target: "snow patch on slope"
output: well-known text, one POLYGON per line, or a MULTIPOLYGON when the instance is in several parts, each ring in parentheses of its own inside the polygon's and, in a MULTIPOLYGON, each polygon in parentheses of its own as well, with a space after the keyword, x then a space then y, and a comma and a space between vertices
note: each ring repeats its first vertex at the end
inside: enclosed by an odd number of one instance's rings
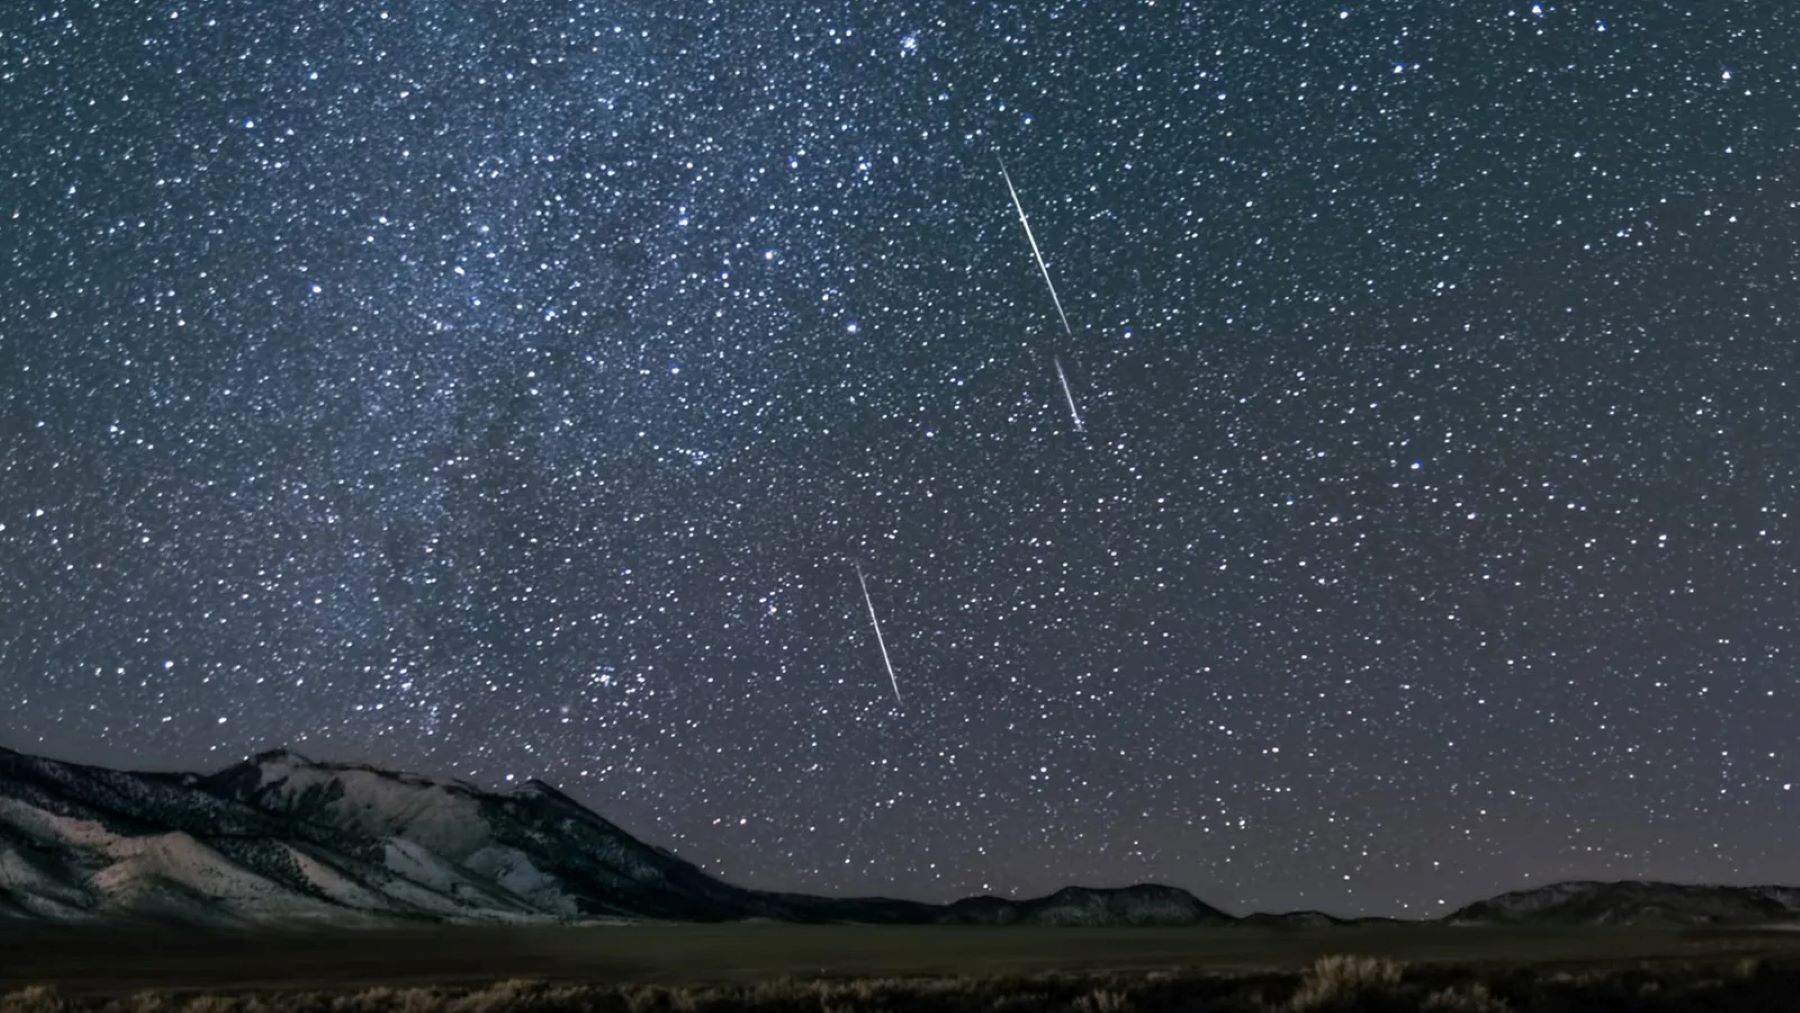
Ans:
POLYGON ((55 844, 82 847, 101 847, 115 839, 115 835, 95 821, 59 815, 15 799, 0 797, 0 819, 42 844, 50 845, 55 844))
POLYGON ((338 768, 299 764, 286 760, 263 769, 259 805, 376 838, 402 836, 448 858, 458 861, 484 844, 487 836, 476 796, 462 786, 357 768, 338 768))

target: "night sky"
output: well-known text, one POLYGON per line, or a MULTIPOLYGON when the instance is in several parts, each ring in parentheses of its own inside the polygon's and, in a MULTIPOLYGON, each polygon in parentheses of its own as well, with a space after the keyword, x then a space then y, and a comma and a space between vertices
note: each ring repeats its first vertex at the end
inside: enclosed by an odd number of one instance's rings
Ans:
POLYGON ((1422 914, 1493 892, 1574 876, 1800 882, 1800 556, 1792 513, 1800 509, 1800 15, 1779 4, 1419 2, 707 3, 14 0, 0 14, 0 744, 110 766, 213 769, 272 746, 499 785, 541 775, 635 832, 746 886, 929 898, 1161 880, 1228 907, 1422 914), (1071 325, 1065 334, 999 169, 1004 159, 1071 325), (903 703, 897 704, 868 613, 877 612, 903 703))

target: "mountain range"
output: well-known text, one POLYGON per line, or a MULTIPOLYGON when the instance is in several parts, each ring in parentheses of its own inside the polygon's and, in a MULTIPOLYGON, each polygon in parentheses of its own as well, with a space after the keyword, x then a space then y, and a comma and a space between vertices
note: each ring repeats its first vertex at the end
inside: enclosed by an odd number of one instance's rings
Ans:
MULTIPOLYGON (((366 766, 314 762, 289 751, 268 752, 213 774, 127 772, 63 762, 0 749, 0 918, 61 922, 140 920, 219 927, 320 925, 373 926, 423 922, 529 924, 617 920, 852 922, 901 924, 1214 925, 1317 926, 1341 921, 1316 912, 1235 918, 1178 888, 1146 884, 1113 889, 1071 887, 1038 899, 974 897, 943 905, 877 898, 839 899, 745 889, 720 880, 664 849, 645 844, 549 785, 534 779, 508 794, 366 766)), ((1800 921, 1800 889, 1628 883, 1565 883, 1508 894, 1467 906, 1445 919, 1458 924, 1539 922, 1598 924, 1666 923, 1742 925, 1800 921)))

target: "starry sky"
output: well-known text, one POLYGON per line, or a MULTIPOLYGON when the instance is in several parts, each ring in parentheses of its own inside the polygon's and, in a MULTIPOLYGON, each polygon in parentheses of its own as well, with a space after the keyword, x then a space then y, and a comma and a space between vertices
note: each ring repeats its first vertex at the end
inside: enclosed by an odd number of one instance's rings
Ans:
POLYGON ((502 785, 541 775, 642 836, 747 886, 933 899, 1160 880, 1227 907, 1419 915, 1498 891, 1574 876, 1800 882, 1798 578, 1800 15, 1778 4, 1078 0, 1008 3, 22 0, 0 10, 0 743, 73 760, 137 767, 216 768, 271 746, 502 785), (1004 159, 1071 324, 1065 334, 999 170, 1004 159), (868 619, 877 611, 903 702, 897 702, 868 619))

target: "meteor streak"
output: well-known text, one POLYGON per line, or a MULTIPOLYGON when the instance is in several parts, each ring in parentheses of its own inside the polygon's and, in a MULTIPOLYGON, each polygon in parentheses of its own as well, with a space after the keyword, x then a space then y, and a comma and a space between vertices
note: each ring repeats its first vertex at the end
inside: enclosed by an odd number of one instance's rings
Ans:
POLYGON ((897 680, 867 585, 866 579, 858 561, 855 568, 886 670, 889 676, 897 704, 903 704, 897 680))
MULTIPOLYGON (((1018 214, 1036 263, 1040 270, 1066 335, 1072 336, 1072 329, 1063 307, 1020 200, 1003 160, 997 159, 1012 201, 1018 214)), ((1056 372, 1077 432, 1085 432, 1085 425, 1076 404, 1065 372, 1059 357, 1053 357, 1056 372)))
POLYGON ((1066 334, 1072 335, 1072 331, 1047 267, 1033 233, 1019 197, 1002 159, 999 165, 1013 203, 1019 216, 1033 254, 1042 274, 1066 334))
POLYGON ((1086 432, 1083 420, 1076 405, 1070 386, 1059 357, 1053 357, 1053 362, 1073 420, 1074 427, 1077 432, 1086 432))

